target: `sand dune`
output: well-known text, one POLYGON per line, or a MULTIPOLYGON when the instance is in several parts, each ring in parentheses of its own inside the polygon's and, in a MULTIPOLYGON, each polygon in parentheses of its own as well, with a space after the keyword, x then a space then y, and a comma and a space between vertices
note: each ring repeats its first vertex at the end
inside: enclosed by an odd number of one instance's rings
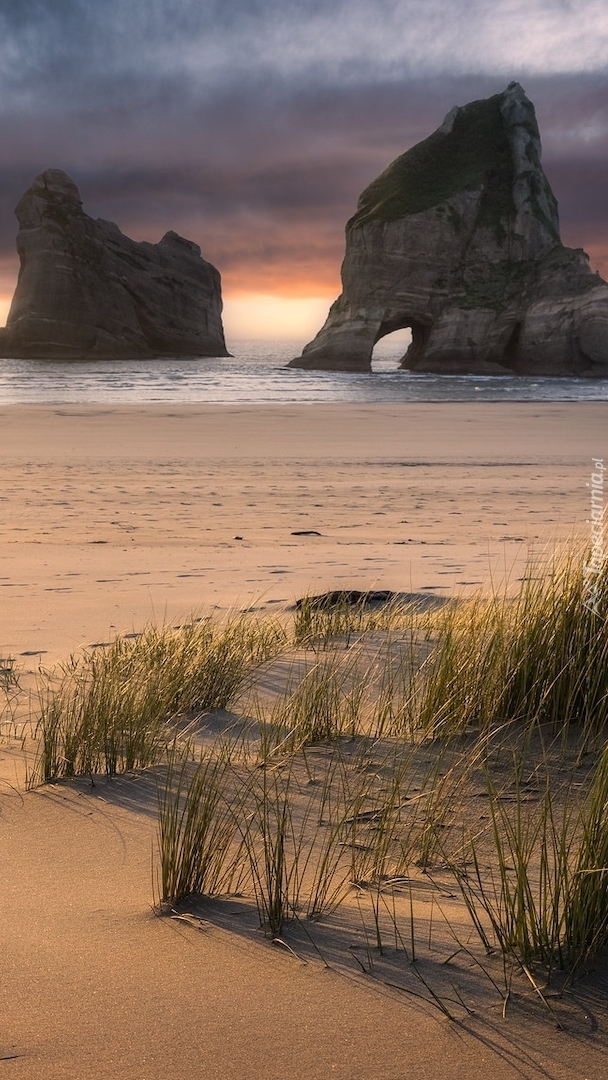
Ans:
POLYGON ((560 1033, 540 1006, 512 1004, 504 1021, 498 997, 480 977, 476 1012, 453 1024, 411 995, 400 995, 365 975, 327 967, 315 956, 302 960, 256 935, 225 929, 210 917, 186 922, 155 916, 151 909, 150 853, 154 835, 155 787, 144 778, 120 778, 92 789, 86 781, 52 786, 18 796, 2 792, 0 863, 2 886, 2 1036, 0 1040, 0 1075, 16 1079, 82 1080, 189 1080, 193 1075, 218 1080, 281 1079, 287 1075, 318 1080, 334 1075, 353 1080, 394 1080, 407 1076, 447 1080, 493 1076, 498 1080, 590 1078, 603 1076, 606 1048, 606 1018, 575 1002, 561 1010, 569 1025, 560 1033))

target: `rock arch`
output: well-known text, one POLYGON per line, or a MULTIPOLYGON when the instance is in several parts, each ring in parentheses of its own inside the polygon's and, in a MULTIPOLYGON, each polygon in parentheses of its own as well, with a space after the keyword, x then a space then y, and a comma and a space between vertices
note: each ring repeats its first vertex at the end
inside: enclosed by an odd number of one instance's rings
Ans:
POLYGON ((407 369, 444 373, 581 375, 608 377, 608 285, 590 269, 587 254, 561 245, 557 204, 541 164, 540 138, 533 106, 518 83, 511 83, 503 93, 452 110, 437 131, 393 162, 361 195, 355 216, 346 225, 346 251, 342 269, 343 290, 316 337, 289 366, 303 368, 369 372, 373 345, 389 327, 412 326, 413 342, 402 362, 407 369))

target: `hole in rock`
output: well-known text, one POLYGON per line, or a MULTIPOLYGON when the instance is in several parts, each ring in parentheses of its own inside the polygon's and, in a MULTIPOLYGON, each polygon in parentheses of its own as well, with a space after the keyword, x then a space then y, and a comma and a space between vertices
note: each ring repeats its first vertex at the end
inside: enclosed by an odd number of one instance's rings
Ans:
POLYGON ((372 355, 372 371, 376 373, 387 372, 392 372, 398 369, 402 359, 412 341, 412 332, 410 328, 406 327, 384 335, 375 344, 372 355))

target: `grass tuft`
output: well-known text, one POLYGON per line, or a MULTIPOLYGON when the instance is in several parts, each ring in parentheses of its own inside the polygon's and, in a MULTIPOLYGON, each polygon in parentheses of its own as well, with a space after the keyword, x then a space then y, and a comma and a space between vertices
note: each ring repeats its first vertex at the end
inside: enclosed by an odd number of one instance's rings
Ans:
MULTIPOLYGON (((345 604, 335 610, 301 602, 292 636, 280 622, 246 616, 189 622, 177 629, 148 627, 138 638, 118 638, 111 645, 70 661, 41 690, 39 779, 141 768, 163 760, 166 774, 160 783, 157 892, 162 904, 174 904, 191 895, 241 894, 256 904, 261 925, 275 938, 289 921, 320 920, 347 904, 370 905, 372 924, 364 924, 369 971, 393 949, 418 960, 416 892, 422 881, 442 909, 431 875, 459 884, 459 902, 485 949, 499 952, 536 986, 537 970, 577 972, 608 943, 608 623, 585 605, 584 561, 573 553, 527 569, 518 591, 449 603, 435 610, 345 604), (201 713, 230 705, 240 711, 231 733, 214 739, 187 722, 201 713), (247 709, 260 693, 264 701, 253 724, 247 709), (285 669, 285 649, 292 649, 292 669, 285 669)), ((595 610, 608 610, 608 568, 595 582, 595 610)))
POLYGON ((126 769, 143 768, 161 759, 176 738, 175 719, 185 714, 226 707, 246 685, 254 670, 284 646, 284 630, 273 621, 259 622, 243 616, 216 623, 212 619, 192 620, 179 628, 149 626, 135 639, 119 637, 109 646, 69 660, 42 690, 39 729, 41 744, 38 775, 42 780, 104 772, 109 776, 126 769))

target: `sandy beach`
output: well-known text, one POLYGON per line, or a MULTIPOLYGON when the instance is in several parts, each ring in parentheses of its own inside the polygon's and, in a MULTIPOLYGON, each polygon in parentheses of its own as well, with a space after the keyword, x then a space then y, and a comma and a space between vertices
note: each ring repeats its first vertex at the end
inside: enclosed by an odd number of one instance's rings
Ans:
POLYGON ((3 529, 0 581, 3 617, 0 632, 0 656, 13 655, 30 671, 120 632, 134 632, 149 620, 174 621, 197 609, 287 606, 302 594, 336 588, 375 588, 452 595, 518 577, 529 553, 576 534, 586 536, 591 458, 604 454, 607 406, 598 402, 558 404, 455 404, 278 406, 4 407, 0 411, 3 529))
MULTIPOLYGON (((173 622, 198 611, 254 606, 261 611, 279 611, 305 593, 337 588, 387 589, 445 596, 518 580, 529 554, 574 537, 587 538, 591 458, 606 455, 607 403, 515 404, 428 405, 9 407, 0 408, 2 521, 0 657, 13 657, 23 680, 84 647, 137 631, 150 620, 173 622)), ((153 774, 55 784, 25 792, 18 745, 6 735, 0 745, 0 935, 2 1015, 0 1078, 60 1080, 247 1080, 276 1078, 364 1080, 457 1080, 474 1077, 502 1080, 598 1080, 607 1073, 608 1017, 605 998, 572 1002, 560 1031, 543 1009, 519 1005, 504 1017, 480 981, 476 1010, 452 1023, 436 1009, 358 972, 329 967, 313 956, 303 959, 257 935, 206 920, 158 918, 152 908, 151 854, 155 846, 156 790, 153 774)))

